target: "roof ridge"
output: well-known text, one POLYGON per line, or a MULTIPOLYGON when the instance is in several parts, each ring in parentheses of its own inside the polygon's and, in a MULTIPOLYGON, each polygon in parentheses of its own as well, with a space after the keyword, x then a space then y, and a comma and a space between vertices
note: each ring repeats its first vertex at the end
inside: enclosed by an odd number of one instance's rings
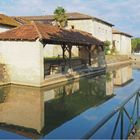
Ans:
POLYGON ((34 25, 35 28, 38 34, 39 40, 42 40, 43 38, 43 37, 37 26, 35 21, 32 21, 31 24, 34 25))
POLYGON ((7 15, 3 14, 0 13, 0 19, 1 17, 0 24, 2 24, 16 27, 21 25, 19 24, 21 23, 19 23, 14 19, 11 17, 7 15))

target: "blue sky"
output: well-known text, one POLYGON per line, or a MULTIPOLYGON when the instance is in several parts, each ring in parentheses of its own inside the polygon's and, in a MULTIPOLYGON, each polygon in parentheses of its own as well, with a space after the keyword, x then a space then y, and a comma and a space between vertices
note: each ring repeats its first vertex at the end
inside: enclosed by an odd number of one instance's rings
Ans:
POLYGON ((61 6, 65 8, 67 12, 79 12, 87 14, 104 19, 105 20, 114 24, 116 28, 120 30, 128 33, 131 34, 136 37, 140 37, 140 0, 0 0, 0 13, 3 13, 11 16, 28 15, 41 15, 52 14, 54 10, 57 6, 61 6))

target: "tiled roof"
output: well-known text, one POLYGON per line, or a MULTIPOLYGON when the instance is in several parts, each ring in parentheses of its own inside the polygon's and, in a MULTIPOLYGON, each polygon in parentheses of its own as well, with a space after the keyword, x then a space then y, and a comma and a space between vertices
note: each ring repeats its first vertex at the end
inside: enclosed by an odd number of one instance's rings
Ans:
MULTIPOLYGON (((76 12, 71 12, 73 13, 66 13, 66 15, 68 19, 69 20, 73 20, 88 19, 94 19, 104 23, 111 26, 115 26, 114 25, 108 22, 103 20, 96 17, 91 16, 84 14, 76 12)), ((43 16, 24 16, 20 18, 31 20, 34 21, 52 20, 54 20, 54 16, 52 15, 47 15, 43 16)))
POLYGON ((90 45, 94 44, 103 45, 103 43, 99 40, 95 38, 90 34, 89 33, 77 30, 68 30, 64 29, 49 25, 45 24, 37 23, 33 22, 32 24, 24 25, 21 26, 10 30, 2 33, 0 33, 0 40, 26 40, 33 41, 37 39, 40 39, 40 41, 44 41, 53 44, 53 43, 58 44, 67 43, 71 43, 75 45, 90 45))
POLYGON ((14 27, 21 26, 19 25, 21 24, 16 21, 11 17, 7 16, 3 14, 0 14, 0 23, 1 25, 5 25, 14 27))
MULTIPOLYGON (((66 13, 67 18, 70 19, 92 19, 92 17, 87 15, 75 12, 73 13, 66 13)), ((52 15, 46 15, 42 16, 24 16, 21 18, 32 20, 53 20, 54 18, 54 16, 52 15)))
POLYGON ((112 33, 115 34, 121 34, 129 37, 133 37, 133 36, 127 33, 123 32, 120 31, 114 28, 113 27, 112 33))
POLYGON ((31 21, 27 19, 24 19, 20 17, 13 17, 13 19, 22 24, 29 24, 31 21))

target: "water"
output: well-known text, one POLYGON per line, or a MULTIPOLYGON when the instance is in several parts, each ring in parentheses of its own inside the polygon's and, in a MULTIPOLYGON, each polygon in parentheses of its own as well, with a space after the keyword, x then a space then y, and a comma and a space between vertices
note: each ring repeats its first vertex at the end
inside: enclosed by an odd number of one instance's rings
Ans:
MULTIPOLYGON (((102 75, 94 77, 90 76, 72 82, 41 88, 37 88, 22 86, 11 85, 5 86, 0 87, 0 138, 64 138, 81 138, 94 126, 105 116, 113 109, 117 106, 132 94, 138 89, 140 88, 139 80, 140 78, 140 69, 132 69, 132 64, 128 64, 123 66, 119 67, 112 68, 107 71, 106 75, 102 75)), ((115 115, 111 122, 104 126, 101 130, 94 135, 94 138, 109 138, 109 130, 112 126, 112 123, 115 119, 115 115)), ((130 111, 131 107, 128 105, 130 111)), ((116 136, 117 139, 117 133, 116 136)))

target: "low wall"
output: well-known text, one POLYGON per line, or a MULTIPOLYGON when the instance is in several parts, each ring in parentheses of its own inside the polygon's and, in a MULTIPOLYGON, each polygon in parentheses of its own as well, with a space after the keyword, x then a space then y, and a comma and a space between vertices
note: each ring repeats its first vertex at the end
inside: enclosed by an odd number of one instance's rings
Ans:
POLYGON ((131 55, 130 57, 132 60, 133 61, 140 62, 140 55, 131 55))
POLYGON ((107 55, 105 56, 106 64, 110 64, 117 63, 125 61, 131 61, 130 56, 124 55, 107 55))
MULTIPOLYGON (((62 58, 56 59, 58 58, 55 59, 48 59, 44 60, 44 69, 45 75, 50 75, 51 73, 51 68, 56 66, 57 68, 58 66, 58 73, 61 73, 62 71, 62 66, 65 66, 67 70, 67 67, 69 67, 69 60, 64 61, 62 58)), ((80 66, 84 63, 82 59, 78 58, 74 58, 72 59, 71 60, 71 65, 73 69, 74 69, 80 66)))

